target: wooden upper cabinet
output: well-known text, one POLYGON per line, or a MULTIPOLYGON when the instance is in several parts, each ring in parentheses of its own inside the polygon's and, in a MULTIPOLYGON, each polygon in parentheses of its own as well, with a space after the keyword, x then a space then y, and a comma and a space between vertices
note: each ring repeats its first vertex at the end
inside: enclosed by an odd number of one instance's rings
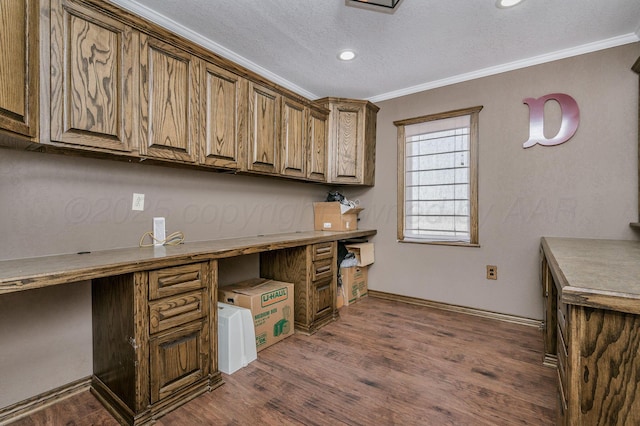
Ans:
POLYGON ((291 99, 285 97, 282 101, 281 136, 281 168, 280 172, 282 175, 302 178, 306 177, 306 167, 307 163, 306 152, 306 141, 307 133, 306 129, 307 109, 304 105, 291 99))
POLYGON ((249 92, 248 149, 248 170, 253 171, 275 174, 279 173, 278 166, 280 111, 281 95, 271 89, 254 83, 249 83, 249 92))
POLYGON ((140 122, 141 135, 140 142, 140 154, 144 156, 188 162, 195 162, 197 158, 196 143, 198 138, 199 88, 199 60, 186 52, 145 34, 141 34, 140 71, 140 105, 141 109, 140 122))
POLYGON ((38 131, 38 84, 39 80, 38 41, 38 0, 1 0, 0 6, 0 128, 24 136, 35 139, 38 131))
POLYGON ((201 80, 201 100, 200 109, 202 125, 200 131, 199 145, 200 149, 200 163, 217 167, 237 169, 241 167, 241 158, 244 153, 245 146, 242 142, 246 136, 246 98, 245 93, 246 81, 238 76, 210 63, 203 62, 201 80))
POLYGON ((375 154, 376 132, 376 115, 379 108, 370 102, 366 101, 337 98, 325 98, 316 102, 332 111, 329 120, 329 182, 333 183, 366 185, 373 186, 375 181, 375 154))
POLYGON ((323 182, 327 182, 327 159, 328 113, 318 111, 314 109, 310 109, 308 119, 307 156, 307 178, 311 180, 323 182))
POLYGON ((72 1, 51 0, 51 141, 121 151, 130 151, 136 146, 137 138, 135 105, 137 101, 136 70, 134 63, 138 56, 138 33, 122 23, 72 1))

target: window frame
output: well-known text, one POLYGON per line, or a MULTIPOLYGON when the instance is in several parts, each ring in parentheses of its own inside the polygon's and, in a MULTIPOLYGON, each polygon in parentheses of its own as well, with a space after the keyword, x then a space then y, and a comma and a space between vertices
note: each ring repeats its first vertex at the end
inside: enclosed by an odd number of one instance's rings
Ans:
POLYGON ((466 108, 395 121, 394 124, 397 128, 397 168, 398 172, 397 181, 397 236, 398 242, 438 245, 445 245, 475 247, 480 247, 479 241, 478 218, 478 177, 479 113, 484 106, 476 106, 474 107, 466 108), (406 162, 405 151, 406 144, 405 137, 405 127, 410 125, 463 116, 470 115, 469 136, 469 166, 470 204, 469 221, 470 241, 424 240, 413 238, 406 238, 405 233, 405 206, 406 200, 405 177, 405 166, 406 162))

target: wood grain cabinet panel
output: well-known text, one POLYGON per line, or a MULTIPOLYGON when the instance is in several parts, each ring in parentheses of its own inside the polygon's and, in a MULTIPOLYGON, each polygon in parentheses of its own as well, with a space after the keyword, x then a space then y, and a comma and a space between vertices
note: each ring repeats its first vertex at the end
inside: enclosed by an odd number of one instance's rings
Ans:
POLYGON ((313 292, 313 300, 314 320, 317 321, 332 314, 333 306, 333 301, 335 294, 332 290, 332 280, 330 278, 326 280, 314 283, 313 292))
POLYGON ((150 341, 151 395, 151 403, 155 403, 173 394, 178 391, 196 383, 207 377, 209 372, 209 362, 208 321, 198 321, 191 324, 176 328, 152 337, 150 341))
POLYGON ((307 113, 307 108, 302 104, 286 97, 282 99, 281 132, 281 174, 286 176, 299 177, 303 178, 306 177, 307 153, 306 139, 307 135, 306 127, 307 113))
POLYGON ((142 416, 147 412, 149 404, 149 357, 148 340, 149 336, 147 302, 148 279, 146 273, 132 273, 92 280, 93 366, 92 388, 114 415, 124 423, 133 424, 135 416, 142 416))
POLYGON ((138 33, 122 23, 72 1, 51 0, 51 141, 75 145, 121 151, 130 151, 137 145, 137 134, 134 128, 136 117, 134 106, 137 101, 136 70, 135 62, 138 55, 138 33))
POLYGON ((36 140, 38 129, 38 100, 39 78, 38 42, 39 20, 38 14, 39 0, 3 0, 0 5, 0 129, 1 129, 36 140))
POLYGON ((314 109, 310 109, 308 119, 307 154, 307 178, 314 181, 327 182, 327 169, 328 117, 328 113, 318 111, 314 109))
POLYGON ((188 293, 175 296, 149 303, 150 319, 150 332, 155 333, 195 320, 201 318, 206 314, 208 301, 204 290, 188 293))
POLYGON ((210 63, 203 62, 202 66, 201 87, 201 101, 200 106, 202 125, 200 132, 200 163, 217 167, 236 169, 241 167, 241 158, 245 151, 246 125, 246 105, 245 94, 247 81, 238 76, 210 63))
POLYGON ((280 111, 281 95, 266 87, 250 82, 249 89, 249 96, 248 165, 247 170, 272 174, 279 174, 279 145, 280 111))
POLYGON ((152 37, 142 34, 141 38, 140 71, 141 140, 140 147, 140 154, 154 158, 187 162, 195 162, 197 158, 196 143, 198 138, 199 100, 199 60, 188 53, 152 37))
POLYGON ((336 319, 338 315, 335 302, 337 283, 337 242, 331 242, 310 245, 261 253, 260 262, 261 276, 267 278, 294 283, 294 316, 296 330, 311 334, 324 325, 336 319))
POLYGON ((352 184, 373 186, 375 182, 376 115, 379 108, 375 105, 367 101, 345 99, 341 98, 323 98, 316 103, 330 110, 329 125, 329 183, 352 184))
POLYGON ((195 290, 206 286, 206 264, 202 263, 191 264, 149 271, 149 299, 154 300, 160 298, 183 293, 187 291, 195 290))

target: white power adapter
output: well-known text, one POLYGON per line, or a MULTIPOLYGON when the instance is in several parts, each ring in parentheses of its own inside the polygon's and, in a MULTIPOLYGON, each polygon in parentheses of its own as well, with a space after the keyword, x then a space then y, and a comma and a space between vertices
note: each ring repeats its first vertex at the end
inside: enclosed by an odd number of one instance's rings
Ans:
POLYGON ((153 228, 154 246, 162 246, 166 238, 165 221, 165 217, 153 217, 153 228))

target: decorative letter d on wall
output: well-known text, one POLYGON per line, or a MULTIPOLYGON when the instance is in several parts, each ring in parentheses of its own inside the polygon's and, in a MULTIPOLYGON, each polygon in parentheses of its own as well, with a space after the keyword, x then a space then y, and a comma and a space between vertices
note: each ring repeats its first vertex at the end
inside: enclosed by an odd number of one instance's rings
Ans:
POLYGON ((529 106, 530 114, 530 132, 529 139, 523 144, 523 148, 528 148, 537 144, 545 146, 550 146, 562 144, 571 138, 575 133, 579 124, 579 111, 577 103, 571 96, 560 93, 552 93, 536 99, 532 98, 527 98, 522 101, 529 106), (544 109, 545 103, 550 100, 554 100, 558 102, 561 108, 562 118, 560 129, 556 135, 551 139, 547 139, 544 134, 544 109))

